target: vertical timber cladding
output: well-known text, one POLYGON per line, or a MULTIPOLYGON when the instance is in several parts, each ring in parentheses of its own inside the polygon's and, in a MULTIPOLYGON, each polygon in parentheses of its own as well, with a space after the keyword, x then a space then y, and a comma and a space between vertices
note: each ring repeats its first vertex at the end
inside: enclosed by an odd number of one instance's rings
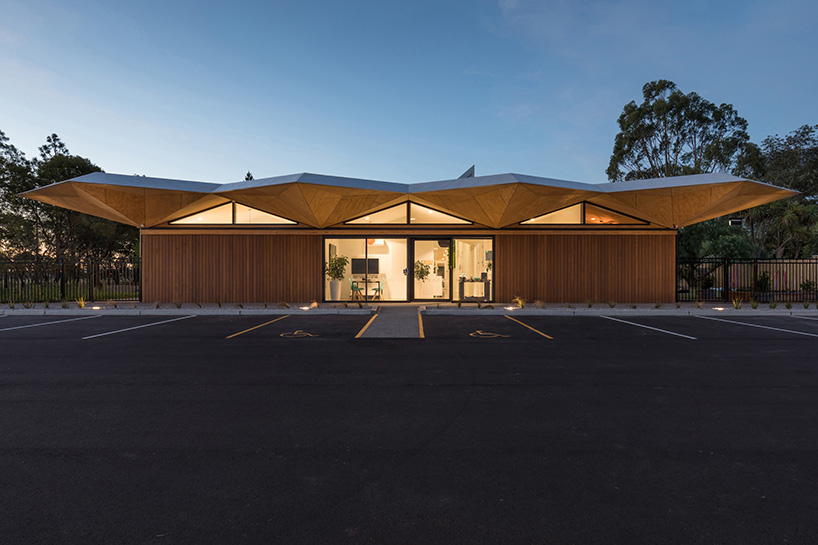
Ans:
POLYGON ((240 234, 236 233, 216 234, 177 234, 166 231, 142 232, 143 301, 203 303, 224 302, 305 302, 322 300, 322 243, 320 235, 294 234, 240 234))
POLYGON ((663 230, 654 232, 624 233, 575 233, 497 234, 495 243, 497 255, 495 263, 497 286, 496 301, 509 301, 517 295, 531 302, 537 300, 554 303, 608 302, 631 303, 675 302, 675 279, 676 231, 663 230))

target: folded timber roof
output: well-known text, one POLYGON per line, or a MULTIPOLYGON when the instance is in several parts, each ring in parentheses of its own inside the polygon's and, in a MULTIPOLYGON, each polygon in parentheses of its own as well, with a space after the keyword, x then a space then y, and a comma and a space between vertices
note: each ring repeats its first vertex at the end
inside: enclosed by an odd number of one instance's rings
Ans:
POLYGON ((313 227, 324 228, 409 200, 493 228, 507 227, 561 208, 585 201, 643 219, 657 226, 670 228, 682 227, 794 195, 794 191, 721 173, 717 173, 612 183, 591 184, 516 174, 503 174, 408 184, 302 173, 262 179, 222 184, 99 173, 93 173, 22 193, 28 198, 139 227, 156 226, 223 203, 233 201, 313 227))

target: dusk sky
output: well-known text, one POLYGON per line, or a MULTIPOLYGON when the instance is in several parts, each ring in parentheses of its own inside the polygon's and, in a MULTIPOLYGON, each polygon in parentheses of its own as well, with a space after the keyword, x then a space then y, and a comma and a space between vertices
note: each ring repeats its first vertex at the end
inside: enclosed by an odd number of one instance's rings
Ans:
POLYGON ((0 0, 0 129, 31 158, 48 135, 56 131, 73 153, 87 157, 107 172, 218 182, 239 181, 249 169, 257 178, 307 172, 401 182, 417 182, 454 178, 475 163, 478 175, 511 172, 587 182, 604 182, 621 108, 632 99, 641 102, 642 84, 655 79, 672 79, 684 93, 694 91, 715 103, 729 102, 748 123, 753 142, 818 122, 818 3, 813 0, 716 2, 471 0, 467 1, 356 2, 330 1, 254 2, 102 1, 0 0))

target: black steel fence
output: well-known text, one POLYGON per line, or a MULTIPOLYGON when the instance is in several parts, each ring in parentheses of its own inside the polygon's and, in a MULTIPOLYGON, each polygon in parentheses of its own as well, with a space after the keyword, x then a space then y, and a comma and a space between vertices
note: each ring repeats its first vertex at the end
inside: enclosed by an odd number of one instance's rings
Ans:
POLYGON ((18 261, 0 261, 0 302, 74 301, 81 298, 87 301, 114 300, 141 300, 141 282, 140 259, 75 262, 74 261, 52 260, 18 261))
POLYGON ((727 259, 677 260, 677 301, 723 301, 727 302, 735 300, 766 302, 777 301, 818 301, 818 258, 811 259, 727 259))

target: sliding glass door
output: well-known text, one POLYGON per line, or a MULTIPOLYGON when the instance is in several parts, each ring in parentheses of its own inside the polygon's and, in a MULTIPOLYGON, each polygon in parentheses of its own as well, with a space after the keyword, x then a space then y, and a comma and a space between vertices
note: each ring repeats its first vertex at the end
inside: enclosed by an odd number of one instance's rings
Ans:
POLYGON ((325 266, 336 263, 341 279, 332 279, 325 273, 325 301, 406 301, 408 296, 407 289, 407 240, 403 238, 327 238, 324 242, 325 266))
POLYGON ((413 299, 424 301, 443 300, 448 301, 451 297, 450 293, 451 287, 451 271, 449 265, 449 250, 451 239, 423 240, 413 240, 413 299))

